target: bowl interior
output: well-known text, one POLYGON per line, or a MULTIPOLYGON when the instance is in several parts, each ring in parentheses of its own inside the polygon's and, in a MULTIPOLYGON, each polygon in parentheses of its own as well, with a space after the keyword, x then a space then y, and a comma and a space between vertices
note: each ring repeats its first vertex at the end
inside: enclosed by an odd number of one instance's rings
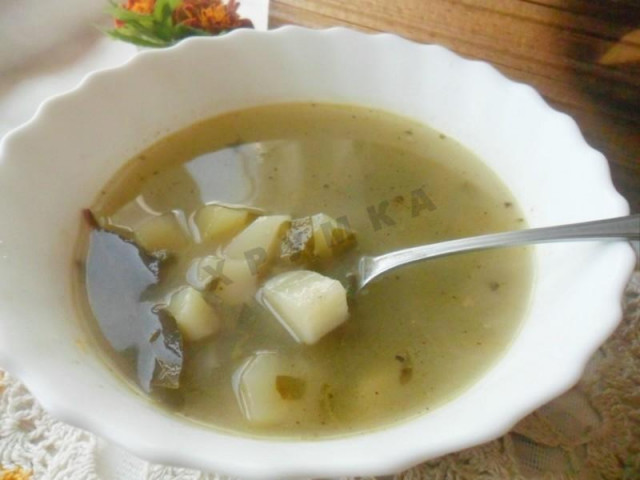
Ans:
POLYGON ((390 35, 366 35, 343 29, 320 31, 286 28, 270 32, 239 31, 218 39, 192 39, 168 50, 142 53, 122 68, 90 75, 76 91, 45 103, 33 120, 7 137, 1 146, 0 189, 8 200, 0 204, 0 218, 4 226, 0 236, 0 362, 20 377, 44 405, 58 417, 115 441, 147 459, 250 477, 285 477, 383 474, 397 471, 417 462, 494 438, 530 411, 574 384, 589 356, 614 328, 620 317, 619 299, 634 262, 630 246, 620 243, 558 244, 535 248, 536 278, 530 309, 520 335, 496 367, 459 398, 429 414, 391 428, 361 436, 313 442, 268 441, 229 436, 178 420, 151 406, 123 384, 89 348, 86 334, 77 318, 69 274, 81 209, 92 203, 100 189, 127 159, 160 137, 208 117, 251 106, 297 101, 309 101, 368 105, 429 124, 476 152, 510 187, 533 227, 624 215, 629 208, 612 186, 605 158, 586 144, 573 120, 551 109, 532 88, 509 81, 487 64, 464 60, 441 47, 418 45, 390 35))

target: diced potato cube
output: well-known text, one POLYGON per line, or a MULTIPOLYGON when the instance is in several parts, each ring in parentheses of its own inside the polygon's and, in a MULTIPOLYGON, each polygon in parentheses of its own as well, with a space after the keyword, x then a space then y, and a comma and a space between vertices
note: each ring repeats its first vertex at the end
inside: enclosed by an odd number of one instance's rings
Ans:
POLYGON ((226 304, 233 306, 239 305, 253 299, 258 287, 257 274, 252 268, 250 261, 243 259, 224 258, 212 255, 203 258, 198 262, 197 273, 200 282, 205 285, 210 289, 226 304))
POLYGON ((201 207, 195 214, 195 222, 199 230, 202 242, 220 242, 240 231, 249 221, 251 215, 246 209, 232 208, 214 204, 201 207))
POLYGON ((189 240, 187 235, 180 223, 174 212, 169 212, 158 216, 152 217, 144 221, 134 228, 134 239, 138 246, 150 253, 162 251, 176 252, 187 245, 189 240))
POLYGON ((348 316, 348 310, 346 298, 346 291, 340 282, 311 271, 302 270, 283 273, 267 281, 261 291, 261 298, 264 303, 298 342, 309 344, 315 343, 322 337, 344 322, 348 316))
POLYGON ((233 385, 237 400, 246 419, 253 424, 262 426, 279 424, 286 420, 292 413, 292 409, 301 406, 305 396, 305 379, 294 374, 280 355, 274 352, 261 352, 254 355, 235 372, 233 378, 233 385))
POLYGON ((290 225, 291 217, 287 215, 274 215, 272 216, 263 216, 258 218, 231 240, 224 250, 224 257, 240 259, 249 259, 256 266, 260 267, 271 261, 277 253, 278 247, 286 229, 290 225))
POLYGON ((280 369, 280 359, 277 354, 264 352, 252 357, 234 374, 234 389, 241 409, 246 419, 252 423, 260 425, 269 425, 278 424, 286 418, 288 407, 288 402, 280 396, 276 388, 276 379, 280 369))
POLYGON ((135 226, 143 222, 149 218, 150 212, 144 208, 142 204, 136 198, 125 205, 108 217, 106 225, 101 223, 102 228, 106 228, 110 227, 116 229, 120 229, 133 231, 135 226))
POLYGON ((319 213, 311 217, 313 228, 313 247, 314 255, 321 258, 328 258, 352 246, 355 242, 355 233, 346 226, 339 223, 329 216, 323 213, 319 213))
POLYGON ((200 292, 191 287, 185 287, 172 295, 167 309, 175 319, 178 327, 186 340, 193 341, 199 340, 215 333, 219 330, 222 322, 217 313, 203 298, 200 292))

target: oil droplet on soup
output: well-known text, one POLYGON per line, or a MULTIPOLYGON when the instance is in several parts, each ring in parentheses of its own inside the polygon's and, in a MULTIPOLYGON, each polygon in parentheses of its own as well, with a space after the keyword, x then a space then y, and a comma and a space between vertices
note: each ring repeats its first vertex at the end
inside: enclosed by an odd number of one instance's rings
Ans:
POLYGON ((160 405, 184 417, 220 429, 251 435, 305 438, 335 436, 383 427, 427 412, 454 398, 475 382, 503 355, 517 332, 527 306, 532 280, 532 254, 525 248, 503 249, 448 257, 409 266, 387 274, 353 297, 339 283, 358 257, 463 236, 523 228, 523 215, 508 189, 478 158, 450 138, 405 118, 363 107, 322 104, 283 104, 238 111, 199 123, 162 139, 129 161, 104 188, 91 210, 98 228, 84 229, 77 255, 84 266, 76 276, 82 314, 107 362, 160 405))

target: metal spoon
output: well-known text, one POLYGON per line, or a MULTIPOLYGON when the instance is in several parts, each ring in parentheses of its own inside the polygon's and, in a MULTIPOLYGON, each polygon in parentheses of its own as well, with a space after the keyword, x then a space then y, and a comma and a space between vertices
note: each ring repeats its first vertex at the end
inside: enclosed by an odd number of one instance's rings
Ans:
POLYGON ((361 289, 375 278, 389 271, 405 265, 428 259, 460 253, 502 247, 538 243, 574 240, 640 240, 640 214, 623 217, 557 226, 499 233, 463 238, 399 250, 378 256, 364 256, 359 259, 355 281, 357 289, 361 289))

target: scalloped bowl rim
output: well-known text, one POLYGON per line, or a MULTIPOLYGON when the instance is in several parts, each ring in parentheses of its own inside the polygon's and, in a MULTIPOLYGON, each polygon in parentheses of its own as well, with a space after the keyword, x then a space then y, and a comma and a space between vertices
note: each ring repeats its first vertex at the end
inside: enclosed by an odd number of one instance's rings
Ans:
MULTIPOLYGON (((146 403, 109 372, 102 360, 83 349, 79 325, 63 325, 60 332, 42 322, 50 308, 61 312, 69 308, 69 286, 43 287, 43 283, 55 282, 56 268, 69 254, 69 240, 75 236, 74 216, 51 211, 51 203, 70 205, 89 201, 117 168, 109 155, 125 160, 155 139, 207 116, 211 109, 222 112, 260 103, 296 99, 369 104, 424 121, 461 142, 489 163, 514 191, 532 226, 626 215, 629 207, 612 185, 606 159, 586 143, 573 119, 550 108, 533 88, 511 81, 484 62, 466 60, 440 46, 417 44, 390 34, 369 35, 341 28, 316 31, 295 27, 285 27, 267 32, 237 31, 220 38, 193 38, 163 51, 143 52, 122 66, 88 75, 75 90, 46 101, 31 120, 5 137, 0 145, 0 190, 16 201, 0 205, 0 219, 12 219, 12 226, 0 235, 0 365, 17 375, 52 415, 107 438, 148 460, 255 478, 286 478, 389 474, 428 459, 499 437, 523 416, 576 384, 590 356, 614 329, 621 318, 620 298, 635 261, 631 247, 623 243, 599 243, 536 248, 537 283, 523 331, 496 366, 458 398, 426 415, 387 428, 352 436, 314 441, 280 441, 233 436, 178 420, 146 403), (179 67, 191 65, 201 86, 208 69, 183 62, 200 58, 202 53, 221 59, 230 52, 243 54, 220 75, 237 83, 231 90, 245 89, 247 98, 197 105, 179 67), (117 96, 161 95, 169 84, 179 86, 191 109, 184 108, 171 97, 160 110, 178 112, 173 121, 150 119, 117 96), (563 319, 564 334, 574 333, 569 344, 562 344, 537 325, 547 313, 563 319), (105 131, 122 133, 134 125, 139 135, 117 143, 102 140, 85 124, 93 117, 105 131), (402 82, 407 95, 431 92, 430 105, 405 99, 378 99, 389 94, 391 82, 402 82), (306 81, 282 80, 288 91, 279 86, 278 72, 261 69, 260 82, 270 86, 262 93, 251 73, 280 61, 287 65, 286 74, 306 81), (61 226, 47 241, 35 238, 33 255, 23 245, 28 235, 46 234, 34 222, 52 227, 52 215, 61 226), (41 190, 27 194, 10 179, 37 180, 40 176, 48 180, 41 190), (545 279, 557 259, 562 259, 558 280, 566 289, 560 298, 551 291, 559 285, 545 279), (537 204, 542 184, 549 185, 547 195, 559 204, 559 211, 537 204), (537 170, 516 157, 526 154, 555 167, 537 170), (73 147, 60 141, 67 125, 80 132, 73 147), (91 143, 102 142, 96 166, 82 161, 91 158, 91 143), (534 367, 525 367, 532 359, 532 348, 540 348, 545 355, 534 367), (553 150, 529 139, 537 135, 551 137, 553 150), (579 316, 598 316, 583 323, 590 328, 576 335, 579 316), (478 121, 483 120, 510 134, 502 137, 478 121), (67 168, 64 183, 56 179, 57 167, 67 168), (380 59, 386 71, 359 59, 380 59), (116 118, 112 105, 123 107, 128 115, 116 118), (580 182, 574 182, 576 162, 581 162, 580 182), (34 289, 28 291, 16 285, 20 279, 34 289), (565 199, 556 177, 565 182, 565 199), (38 292, 37 301, 28 301, 31 292, 38 292), (536 297, 554 299, 540 305, 536 297), (521 168, 532 180, 519 178, 521 168), (321 81, 311 78, 311 73, 324 76, 321 81), (132 93, 117 87, 132 85, 132 93), (445 101, 437 96, 453 92, 445 101), (31 273, 38 267, 38 281, 31 273)), ((144 96, 139 110, 159 108, 144 96)))

